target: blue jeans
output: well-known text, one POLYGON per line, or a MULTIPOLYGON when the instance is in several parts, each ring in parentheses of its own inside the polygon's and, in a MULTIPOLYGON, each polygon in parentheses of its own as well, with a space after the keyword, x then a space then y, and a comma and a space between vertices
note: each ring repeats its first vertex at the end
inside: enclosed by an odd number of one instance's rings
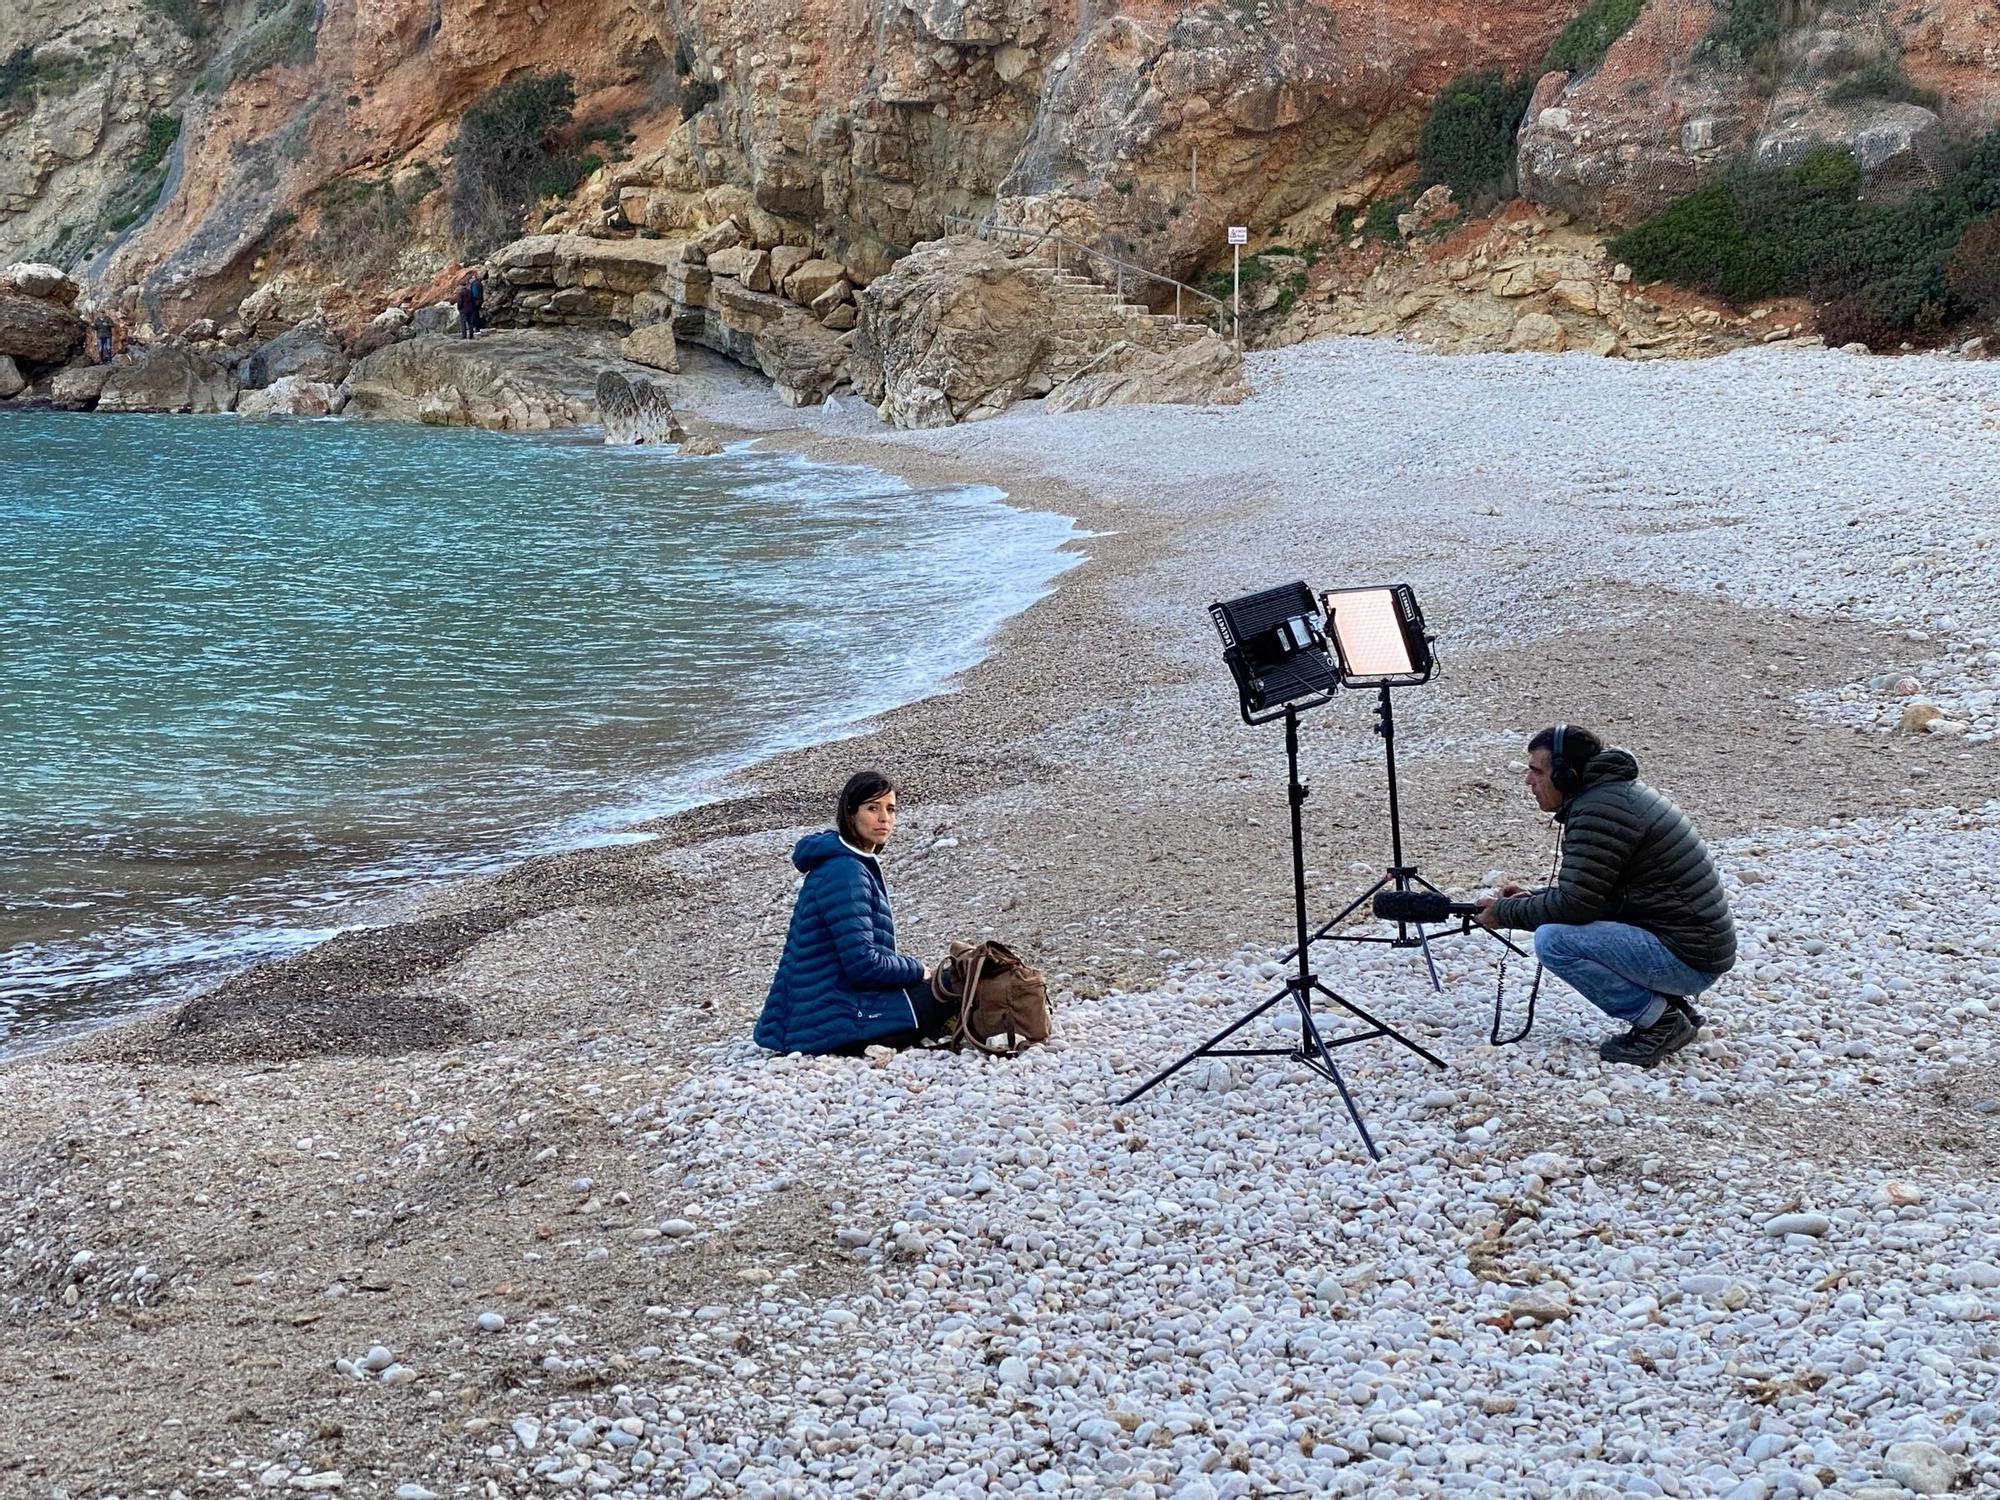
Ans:
POLYGON ((1691 997, 1711 987, 1721 976, 1692 968, 1681 960, 1652 931, 1624 923, 1598 921, 1580 925, 1546 924, 1534 930, 1535 954, 1548 971, 1564 981, 1606 1014, 1632 1025, 1651 1025, 1663 1014, 1665 996, 1691 997))

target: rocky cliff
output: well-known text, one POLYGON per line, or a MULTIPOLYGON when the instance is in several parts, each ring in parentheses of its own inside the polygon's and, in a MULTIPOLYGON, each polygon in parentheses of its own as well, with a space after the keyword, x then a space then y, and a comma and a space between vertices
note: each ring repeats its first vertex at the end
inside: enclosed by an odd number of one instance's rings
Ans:
POLYGON ((434 209, 416 212, 397 261, 346 275, 315 229, 327 215, 329 184, 383 181, 416 169, 449 174, 445 150, 467 103, 505 77, 560 68, 576 80, 580 118, 618 117, 633 139, 632 155, 598 172, 552 226, 615 234, 685 231, 749 209, 865 274, 948 228, 949 215, 987 213, 1072 226, 1162 268, 1188 273, 1212 257, 1226 222, 1274 224, 1407 157, 1428 97, 1452 75, 1475 65, 1527 66, 1566 20, 1574 0, 1536 0, 1477 17, 1411 1, 1080 6, 1073 0, 705 0, 113 0, 89 10, 42 0, 0 19, 0 54, 26 57, 0 116, 0 258, 85 259, 97 288, 135 289, 145 316, 164 327, 223 312, 280 267, 325 284, 421 282, 456 254, 434 209))
MULTIPOLYGON (((261 321, 282 324, 314 311, 358 328, 397 290, 435 281, 468 253, 448 224, 452 138, 469 104, 503 80, 559 70, 575 81, 577 131, 604 126, 613 140, 573 194, 532 212, 522 230, 683 239, 735 217, 758 247, 791 246, 840 264, 857 290, 963 214, 1052 227, 1185 278, 1223 261, 1223 227, 1244 222, 1263 240, 1340 240, 1343 218, 1401 179, 1429 102, 1452 76, 1480 67, 1531 78, 1581 0, 1226 0, 1198 5, 1068 0, 240 0, 17 0, 0 11, 0 262, 46 258, 82 272, 89 301, 118 297, 131 319, 166 331, 226 314, 258 289, 261 321)), ((1523 126, 1519 177, 1529 201, 1597 223, 1625 224, 1742 152, 1777 161, 1821 135, 1854 147, 1881 185, 1925 175, 1948 134, 1991 124, 2000 110, 2000 14, 1988 0, 1838 7, 1751 55, 1714 40, 1723 15, 1709 0, 1650 0, 1602 62, 1543 78, 1523 126)))
POLYGON ((1629 227, 1737 159, 1768 166, 1794 165, 1815 142, 1837 146, 1854 154, 1870 191, 1888 196, 1936 181, 1949 170, 1950 139, 1968 137, 2000 123, 2000 11, 1985 0, 1943 0, 1931 6, 1829 5, 1817 14, 1798 6, 1798 23, 1760 43, 1748 58, 1718 42, 1728 31, 1729 11, 1710 0, 1652 0, 1596 68, 1574 77, 1554 73, 1540 80, 1521 129, 1519 179, 1524 198, 1602 224, 1629 227))

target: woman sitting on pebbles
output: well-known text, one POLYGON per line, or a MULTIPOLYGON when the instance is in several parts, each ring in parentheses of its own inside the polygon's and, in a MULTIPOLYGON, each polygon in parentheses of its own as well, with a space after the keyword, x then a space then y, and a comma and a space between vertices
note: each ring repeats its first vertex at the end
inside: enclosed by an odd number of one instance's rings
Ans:
POLYGON ((758 1045, 780 1052, 856 1054, 870 1044, 907 1045, 939 1032, 957 1008, 939 1004, 930 994, 930 967, 896 951, 894 924, 879 855, 893 831, 897 814, 897 788, 880 772, 861 771, 849 779, 839 795, 834 828, 807 836, 794 847, 793 863, 804 875, 780 961, 753 1035, 758 1045))

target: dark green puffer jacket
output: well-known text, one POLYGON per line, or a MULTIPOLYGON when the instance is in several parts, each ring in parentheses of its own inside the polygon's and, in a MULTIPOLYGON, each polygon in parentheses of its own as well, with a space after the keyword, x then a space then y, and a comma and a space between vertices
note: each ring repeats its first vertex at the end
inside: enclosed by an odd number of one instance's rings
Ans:
POLYGON ((1736 931, 1713 858, 1684 813, 1667 797, 1637 780, 1637 760, 1623 749, 1606 749, 1585 764, 1581 785, 1555 816, 1564 829, 1560 870, 1555 885, 1498 901, 1493 912, 1498 927, 1533 929, 1549 923, 1583 924, 1603 919, 1650 929, 1687 965, 1712 975, 1728 971, 1736 962, 1736 931))

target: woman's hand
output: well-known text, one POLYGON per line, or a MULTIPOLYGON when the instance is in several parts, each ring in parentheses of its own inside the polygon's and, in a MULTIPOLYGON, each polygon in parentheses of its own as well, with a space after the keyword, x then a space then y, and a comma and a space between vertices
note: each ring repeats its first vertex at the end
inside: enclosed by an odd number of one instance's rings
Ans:
POLYGON ((932 967, 925 963, 922 968, 922 982, 928 983, 932 980, 933 972, 932 967))

